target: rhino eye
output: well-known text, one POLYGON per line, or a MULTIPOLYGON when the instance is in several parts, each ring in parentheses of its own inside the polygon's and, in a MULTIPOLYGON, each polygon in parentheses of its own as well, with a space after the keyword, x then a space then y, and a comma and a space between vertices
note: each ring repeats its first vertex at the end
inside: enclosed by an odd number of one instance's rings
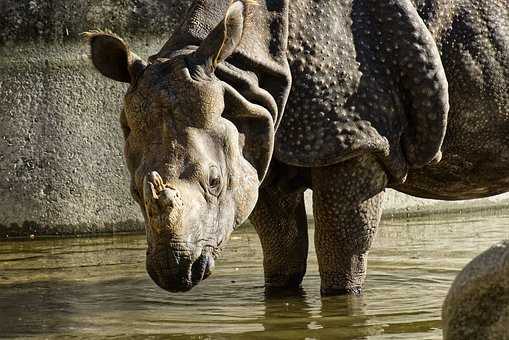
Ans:
POLYGON ((209 192, 213 195, 218 196, 221 191, 221 174, 219 170, 216 166, 211 166, 209 172, 209 182, 208 180, 209 186, 209 192))

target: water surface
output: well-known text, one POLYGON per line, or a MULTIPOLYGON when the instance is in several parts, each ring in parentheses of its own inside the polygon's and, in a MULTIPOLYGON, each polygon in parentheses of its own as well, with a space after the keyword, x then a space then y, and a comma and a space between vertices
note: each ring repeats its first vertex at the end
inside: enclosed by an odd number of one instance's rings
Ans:
MULTIPOLYGON (((293 297, 265 298, 263 284, 262 254, 258 238, 252 227, 245 227, 235 233, 211 277, 187 294, 170 294, 156 287, 145 272, 144 264, 145 240, 141 235, 121 236, 81 239, 59 239, 0 242, 0 338, 33 337, 54 339, 83 338, 104 338, 163 339, 171 337, 202 339, 441 339, 440 311, 442 302, 455 275, 471 259, 496 242, 509 238, 509 216, 485 217, 471 215, 466 217, 449 217, 443 220, 397 220, 383 222, 369 258, 367 285, 363 297, 342 297, 320 298, 316 257, 311 247, 308 269, 301 295, 293 297)), ((310 240, 314 233, 311 225, 310 240)))

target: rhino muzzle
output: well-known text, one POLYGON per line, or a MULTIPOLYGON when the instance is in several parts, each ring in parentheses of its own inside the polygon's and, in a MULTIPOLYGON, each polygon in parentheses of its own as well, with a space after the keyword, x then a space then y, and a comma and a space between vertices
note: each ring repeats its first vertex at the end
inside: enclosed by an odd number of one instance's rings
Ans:
POLYGON ((148 247, 146 265, 147 271, 155 283, 162 288, 171 292, 186 292, 210 275, 214 265, 214 249, 211 245, 206 246, 189 241, 192 237, 184 226, 183 217, 184 206, 182 196, 178 189, 164 182, 158 172, 152 171, 143 179, 143 198, 147 220, 148 247))
POLYGON ((146 268, 148 273, 154 282, 160 287, 171 292, 184 292, 188 291, 210 275, 214 267, 214 259, 211 253, 205 250, 202 253, 197 259, 193 260, 192 252, 185 250, 176 250, 182 249, 182 245, 169 245, 167 248, 155 254, 150 254, 150 249, 147 253, 146 268))

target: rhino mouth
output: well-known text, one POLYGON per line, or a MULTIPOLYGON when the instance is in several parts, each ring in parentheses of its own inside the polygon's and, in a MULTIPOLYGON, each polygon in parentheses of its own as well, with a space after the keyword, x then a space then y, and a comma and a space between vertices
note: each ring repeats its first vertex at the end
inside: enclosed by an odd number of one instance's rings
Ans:
POLYGON ((215 265, 215 259, 212 251, 208 247, 201 251, 201 255, 193 260, 194 256, 190 255, 188 251, 175 250, 170 247, 167 251, 151 254, 147 252, 146 268, 149 275, 156 284, 163 289, 172 292, 187 292, 211 275, 215 265))
POLYGON ((202 255, 192 264, 191 269, 191 281, 194 286, 206 279, 210 276, 214 267, 215 260, 213 256, 209 254, 205 254, 207 255, 202 255))

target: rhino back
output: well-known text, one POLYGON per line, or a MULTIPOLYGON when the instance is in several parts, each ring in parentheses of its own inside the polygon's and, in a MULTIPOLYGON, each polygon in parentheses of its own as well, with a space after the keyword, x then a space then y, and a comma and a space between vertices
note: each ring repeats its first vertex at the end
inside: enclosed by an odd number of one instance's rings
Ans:
POLYGON ((399 190, 422 197, 448 199, 465 199, 482 197, 505 192, 509 189, 509 3, 505 0, 433 1, 415 0, 423 18, 434 35, 440 50, 443 63, 449 83, 450 109, 446 136, 442 147, 443 157, 439 164, 422 169, 412 169, 409 173, 407 181, 399 190))
POLYGON ((276 157, 286 163, 299 166, 310 167, 331 165, 367 152, 372 152, 378 155, 395 181, 400 181, 406 174, 406 164, 400 145, 400 139, 406 122, 398 93, 398 87, 391 72, 377 55, 373 24, 364 1, 323 1, 295 0, 290 3, 289 34, 289 58, 293 82, 288 104, 276 138, 276 157))

